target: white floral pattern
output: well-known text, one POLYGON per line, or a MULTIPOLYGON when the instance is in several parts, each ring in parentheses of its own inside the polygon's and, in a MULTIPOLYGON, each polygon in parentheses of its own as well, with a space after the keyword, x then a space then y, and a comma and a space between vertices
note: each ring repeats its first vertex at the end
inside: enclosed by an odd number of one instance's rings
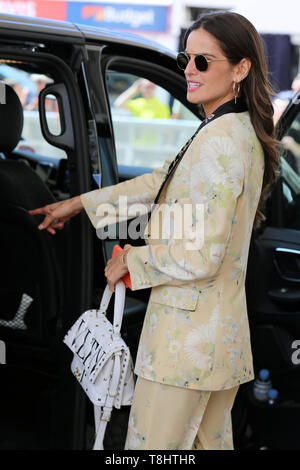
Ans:
POLYGON ((157 327, 158 321, 157 316, 154 312, 150 317, 150 324, 149 329, 150 335, 157 327))
MULTIPOLYGON (((254 376, 245 292, 245 282, 249 245, 254 219, 261 190, 264 168, 264 156, 263 149, 256 135, 248 112, 225 114, 205 126, 194 139, 167 185, 159 202, 169 205, 175 203, 180 205, 191 204, 194 210, 198 204, 204 204, 203 217, 193 215, 192 224, 185 230, 183 239, 172 239, 173 228, 166 228, 171 240, 163 240, 159 219, 155 210, 151 216, 151 223, 145 228, 146 245, 134 247, 128 252, 127 261, 133 290, 148 288, 152 289, 141 335, 135 368, 135 373, 150 380, 186 388, 205 390, 227 389, 251 380, 254 376), (195 234, 204 234, 204 240, 195 239, 195 234), (187 243, 193 248, 188 250, 187 243)), ((153 202, 171 161, 167 161, 163 167, 129 181, 81 195, 82 202, 95 228, 108 223, 96 215, 100 205, 107 203, 116 204, 119 196, 127 195, 132 204, 142 202, 149 204, 153 202)))
POLYGON ((126 445, 126 451, 129 447, 129 449, 138 450, 140 447, 143 441, 143 436, 139 433, 135 424, 136 417, 132 414, 129 419, 127 434, 126 445))
POLYGON ((175 340, 171 340, 169 344, 169 351, 173 354, 177 354, 179 351, 181 347, 180 343, 179 342, 175 340))
POLYGON ((225 245, 223 244, 214 244, 212 243, 210 247, 210 258, 213 263, 218 264, 219 264, 220 260, 221 259, 223 258, 225 250, 225 245))
POLYGON ((136 364, 139 367, 141 375, 145 377, 151 376, 152 380, 153 379, 154 373, 153 369, 152 360, 153 359, 151 354, 147 354, 145 346, 141 345, 139 349, 139 355, 138 355, 136 364))
POLYGON ((217 328, 218 318, 219 313, 218 308, 215 308, 211 316, 209 323, 202 325, 197 328, 190 331, 185 340, 184 345, 184 350, 186 355, 197 368, 202 369, 210 368, 212 364, 213 360, 214 344, 215 346, 217 328))

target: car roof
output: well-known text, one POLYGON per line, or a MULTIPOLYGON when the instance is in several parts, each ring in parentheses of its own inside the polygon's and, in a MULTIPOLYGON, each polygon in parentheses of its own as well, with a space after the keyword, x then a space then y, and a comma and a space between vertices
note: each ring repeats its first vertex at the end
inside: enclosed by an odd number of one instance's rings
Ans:
POLYGON ((160 44, 154 41, 139 35, 120 30, 93 27, 82 24, 76 24, 70 22, 29 17, 24 17, 16 15, 12 15, 0 14, 0 37, 2 36, 1 29, 8 32, 24 31, 28 37, 28 33, 49 35, 57 38, 61 36, 77 39, 80 43, 83 40, 92 41, 90 40, 103 41, 125 45, 140 47, 160 52, 174 58, 175 52, 160 44))

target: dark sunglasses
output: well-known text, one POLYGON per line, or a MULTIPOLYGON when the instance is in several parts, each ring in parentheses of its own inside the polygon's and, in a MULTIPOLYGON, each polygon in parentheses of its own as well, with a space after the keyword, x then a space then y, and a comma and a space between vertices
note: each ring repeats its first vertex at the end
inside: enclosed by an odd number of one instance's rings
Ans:
MULTIPOLYGON (((211 62, 228 60, 226 59, 207 59, 204 55, 200 54, 199 55, 195 55, 195 60, 194 58, 196 69, 202 72, 206 71, 208 68, 208 64, 211 62)), ((178 67, 182 70, 185 70, 190 60, 190 56, 184 52, 180 52, 177 56, 177 63, 178 67)))

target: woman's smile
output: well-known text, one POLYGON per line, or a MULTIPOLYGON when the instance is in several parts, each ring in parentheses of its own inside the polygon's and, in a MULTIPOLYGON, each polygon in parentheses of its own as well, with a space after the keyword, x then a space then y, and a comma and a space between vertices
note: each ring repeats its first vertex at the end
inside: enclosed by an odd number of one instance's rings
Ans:
POLYGON ((189 93, 190 92, 192 92, 198 89, 203 86, 200 82, 188 81, 187 80, 187 85, 189 93))

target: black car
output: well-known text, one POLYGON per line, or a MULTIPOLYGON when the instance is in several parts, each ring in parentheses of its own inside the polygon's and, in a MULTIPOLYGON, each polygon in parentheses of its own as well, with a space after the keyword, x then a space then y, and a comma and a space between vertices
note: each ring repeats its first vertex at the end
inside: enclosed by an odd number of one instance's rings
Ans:
MULTIPOLYGON (((96 233, 84 212, 72 219, 54 236, 36 229, 42 218, 30 216, 28 210, 137 176, 162 164, 165 159, 174 156, 199 125, 198 107, 186 102, 186 85, 184 74, 176 66, 175 53, 141 37, 62 22, 0 15, 0 101, 8 103, 0 111, 0 247, 1 253, 0 362, 5 363, 0 368, 0 449, 91 449, 93 437, 93 407, 69 370, 72 356, 62 341, 66 332, 82 312, 98 306, 105 285, 104 266, 111 255, 114 244, 144 244, 144 239, 130 239, 120 224, 115 232, 96 233), (156 97, 169 108, 170 119, 137 117, 115 107, 115 99, 140 77, 156 84, 156 97), (10 100, 9 87, 14 88, 20 101, 10 100)), ((272 386, 280 392, 275 403, 257 401, 253 394, 253 381, 241 386, 233 410, 233 430, 236 449, 299 449, 298 424, 300 417, 300 209, 300 159, 288 143, 282 151, 282 173, 266 204, 266 219, 261 228, 253 233, 249 257, 247 280, 247 296, 255 370, 269 369, 272 386)), ((150 290, 128 291, 121 335, 130 348, 134 360, 150 290)), ((114 410, 104 442, 105 449, 122 449, 125 441, 129 409, 114 410)), ((294 98, 278 125, 278 138, 288 135, 297 143, 300 139, 300 106, 294 98)))

